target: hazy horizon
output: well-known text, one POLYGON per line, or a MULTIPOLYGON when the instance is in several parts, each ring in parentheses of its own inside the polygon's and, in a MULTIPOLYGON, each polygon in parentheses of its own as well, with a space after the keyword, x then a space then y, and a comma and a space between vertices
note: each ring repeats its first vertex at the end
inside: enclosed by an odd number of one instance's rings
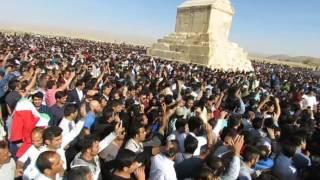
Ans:
MULTIPOLYGON (((135 1, 125 0, 110 0, 106 1, 96 0, 80 0, 76 1, 66 0, 47 1, 37 0, 22 1, 16 0, 0 0, 2 7, 0 14, 0 29, 8 29, 13 28, 17 30, 28 31, 54 32, 56 34, 81 37, 98 40, 124 42, 150 45, 160 38, 174 31, 176 12, 176 7, 184 1, 182 0, 156 0, 152 1, 144 0, 135 1)), ((316 10, 320 6, 320 1, 314 0, 305 1, 297 0, 270 0, 266 2, 261 0, 231 0, 236 12, 234 17, 230 36, 230 40, 237 43, 247 51, 251 53, 267 55, 273 55, 284 54, 292 56, 307 56, 320 57, 320 52, 318 48, 320 45, 320 20, 320 11, 316 10)))

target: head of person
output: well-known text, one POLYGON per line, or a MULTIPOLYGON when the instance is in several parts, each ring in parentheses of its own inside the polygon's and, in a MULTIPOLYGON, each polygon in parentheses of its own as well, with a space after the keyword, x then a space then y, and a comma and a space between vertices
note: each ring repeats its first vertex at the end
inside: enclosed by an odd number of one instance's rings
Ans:
POLYGON ((105 96, 109 96, 112 89, 112 84, 110 83, 106 83, 102 88, 102 92, 105 96))
POLYGON ((115 166, 117 171, 123 172, 127 174, 131 174, 132 173, 138 168, 138 164, 139 164, 136 159, 137 157, 137 155, 133 152, 131 150, 125 149, 120 149, 116 157, 115 162, 115 166))
POLYGON ((122 104, 120 100, 116 100, 112 102, 112 108, 113 112, 118 113, 120 113, 121 112, 123 108, 122 104))
POLYGON ((43 89, 47 87, 48 77, 48 75, 44 74, 40 76, 39 81, 39 87, 43 88, 43 89))
POLYGON ((146 138, 146 131, 144 126, 140 123, 134 123, 131 128, 130 130, 131 138, 132 138, 139 142, 143 142, 146 138))
POLYGON ((181 133, 185 132, 189 132, 188 131, 187 121, 185 119, 179 118, 178 118, 175 124, 176 130, 181 133))
POLYGON ((56 103, 58 104, 65 105, 66 103, 67 98, 67 94, 63 91, 57 91, 55 94, 56 103))
POLYGON ((32 101, 33 103, 36 108, 40 108, 41 104, 42 106, 43 98, 44 96, 42 92, 38 92, 32 95, 32 101))
POLYGON ((18 80, 14 79, 14 80, 9 81, 8 86, 8 88, 12 91, 18 91, 20 88, 20 82, 18 80))
POLYGON ((92 100, 91 102, 90 100, 89 106, 91 111, 96 114, 97 113, 98 113, 102 112, 102 108, 100 103, 98 103, 100 102, 96 100, 92 100))
POLYGON ((82 80, 78 80, 76 83, 76 88, 80 90, 84 90, 85 86, 85 82, 82 80))
POLYGON ((197 135, 201 132, 201 128, 203 123, 202 119, 200 117, 196 117, 194 116, 190 118, 188 122, 188 127, 190 132, 192 132, 197 135))
POLYGON ((65 79, 69 79, 71 74, 71 70, 68 69, 64 71, 63 74, 63 78, 65 79))
POLYGON ((225 166, 223 160, 219 157, 215 156, 212 154, 210 155, 209 155, 206 161, 206 165, 210 168, 212 173, 214 177, 214 178, 218 178, 219 177, 223 174, 225 170, 225 166))
POLYGON ((46 128, 43 133, 43 140, 46 145, 51 149, 55 149, 56 150, 60 148, 62 143, 62 131, 63 131, 60 127, 56 126, 53 126, 46 128))
POLYGON ((37 127, 33 129, 31 136, 32 143, 36 148, 40 148, 43 144, 43 137, 44 129, 39 127, 37 127))
POLYGON ((236 137, 238 134, 236 130, 232 128, 224 128, 222 131, 221 135, 220 136, 220 137, 223 141, 224 146, 229 147, 231 147, 233 143, 233 141, 236 137))
POLYGON ((45 151, 40 154, 36 161, 36 166, 41 173, 49 177, 54 177, 63 170, 63 162, 60 157, 59 154, 53 151, 45 151))
POLYGON ((139 100, 141 104, 145 104, 147 101, 148 103, 147 94, 146 92, 141 92, 139 95, 139 100))
POLYGON ((100 148, 99 143, 99 138, 93 135, 87 135, 89 136, 84 137, 82 141, 81 142, 81 150, 82 154, 84 154, 88 156, 93 157, 97 156, 99 153, 100 148))
POLYGON ((186 107, 190 109, 193 107, 194 103, 194 98, 191 96, 189 96, 186 100, 186 107))
POLYGON ((252 124, 253 128, 257 130, 260 129, 262 129, 264 124, 264 119, 259 117, 257 117, 253 120, 252 124))
POLYGON ((179 151, 179 149, 177 140, 170 140, 166 142, 166 148, 164 152, 163 153, 166 157, 172 160, 174 160, 174 159, 176 155, 179 151))
POLYGON ((11 154, 9 150, 7 141, 2 141, 4 140, 0 141, 0 166, 1 166, 9 162, 10 162, 11 154))
POLYGON ((254 167, 259 160, 260 156, 260 154, 259 150, 252 146, 248 146, 245 148, 242 158, 243 156, 243 161, 250 167, 254 167))
POLYGON ((48 81, 47 84, 47 89, 56 89, 57 88, 57 84, 56 80, 52 80, 52 79, 48 81))
POLYGON ((76 120, 78 113, 78 106, 75 104, 69 104, 65 106, 64 111, 64 117, 68 118, 68 120, 76 120))
POLYGON ((136 118, 136 122, 140 122, 142 125, 147 126, 149 121, 148 122, 148 117, 144 114, 139 114, 136 118))
POLYGON ((188 134, 184 142, 185 153, 191 154, 195 154, 194 153, 198 146, 198 140, 196 138, 189 134, 189 136, 188 134))
POLYGON ((213 180, 215 179, 211 169, 209 167, 205 166, 203 167, 202 167, 200 171, 198 173, 195 179, 196 180, 213 180))
POLYGON ((79 166, 72 168, 66 175, 66 179, 69 180, 93 180, 93 176, 91 170, 90 171, 89 167, 85 166, 79 166))
POLYGON ((231 115, 229 119, 228 120, 228 126, 229 128, 238 129, 240 127, 241 123, 241 116, 237 115, 231 115))

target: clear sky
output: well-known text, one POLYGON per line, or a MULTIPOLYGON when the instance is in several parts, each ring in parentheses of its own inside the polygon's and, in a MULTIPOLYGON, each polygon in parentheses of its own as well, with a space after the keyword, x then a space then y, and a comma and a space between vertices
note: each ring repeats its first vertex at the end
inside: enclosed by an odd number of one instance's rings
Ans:
MULTIPOLYGON (((27 0, 0 0, 1 7, 0 14, 0 26, 17 25, 33 27, 46 27, 50 29, 63 29, 67 31, 78 31, 86 33, 106 34, 116 37, 134 37, 138 42, 145 41, 152 42, 169 33, 174 31, 176 12, 176 7, 184 1, 182 0, 27 0)), ((231 0, 236 12, 233 22, 230 40, 238 43, 248 51, 257 53, 276 54, 303 55, 307 55, 320 57, 320 0, 231 0)))

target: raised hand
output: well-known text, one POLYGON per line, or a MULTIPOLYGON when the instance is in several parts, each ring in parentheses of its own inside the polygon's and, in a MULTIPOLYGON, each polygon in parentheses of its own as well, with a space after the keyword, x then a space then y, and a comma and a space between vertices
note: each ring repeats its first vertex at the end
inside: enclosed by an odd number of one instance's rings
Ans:
POLYGON ((145 167, 143 166, 139 167, 134 171, 134 174, 137 179, 138 180, 145 180, 145 167))
POLYGON ((244 144, 244 136, 238 135, 237 136, 234 140, 233 139, 232 145, 234 149, 235 155, 236 156, 240 157, 240 155, 242 148, 244 144))

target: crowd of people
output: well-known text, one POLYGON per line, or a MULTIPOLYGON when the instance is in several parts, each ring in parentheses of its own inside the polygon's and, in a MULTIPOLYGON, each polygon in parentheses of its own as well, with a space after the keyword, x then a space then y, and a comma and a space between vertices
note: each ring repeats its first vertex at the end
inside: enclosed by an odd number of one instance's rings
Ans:
POLYGON ((73 180, 124 180, 128 179, 145 180, 170 180, 183 179, 206 180, 233 180, 240 179, 277 180, 320 179, 320 104, 318 104, 320 92, 320 80, 314 70, 281 65, 253 62, 254 72, 238 72, 215 70, 191 64, 181 64, 147 56, 145 47, 122 44, 116 44, 58 37, 47 37, 29 34, 0 33, 0 102, 1 106, 0 121, 0 180, 18 179, 29 180, 56 180, 60 179, 73 180))

